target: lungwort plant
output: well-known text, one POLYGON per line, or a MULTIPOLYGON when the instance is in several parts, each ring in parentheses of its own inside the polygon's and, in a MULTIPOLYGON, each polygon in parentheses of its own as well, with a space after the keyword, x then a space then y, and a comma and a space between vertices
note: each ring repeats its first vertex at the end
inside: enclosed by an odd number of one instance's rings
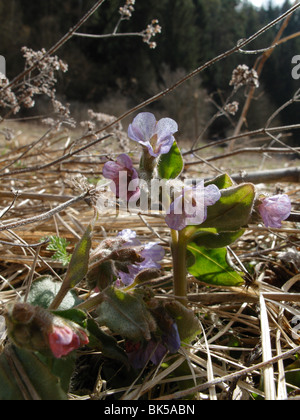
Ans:
POLYGON ((173 296, 166 299, 156 298, 150 282, 161 275, 161 265, 166 249, 156 242, 143 243, 138 240, 135 230, 125 229, 112 238, 107 238, 93 249, 92 240, 94 226, 101 217, 101 209, 105 203, 100 191, 96 208, 97 213, 75 249, 61 284, 49 276, 39 278, 33 284, 26 301, 20 301, 6 308, 5 315, 9 341, 0 357, 0 399, 67 399, 76 364, 76 352, 80 349, 82 354, 92 351, 100 352, 106 357, 126 367, 136 377, 149 363, 160 364, 168 354, 177 354, 181 346, 189 346, 201 331, 199 320, 189 306, 187 280, 189 274, 210 286, 241 286, 244 282, 243 273, 238 271, 230 262, 227 254, 228 246, 242 236, 251 218, 261 216, 268 227, 278 227, 290 214, 291 204, 287 196, 257 197, 254 186, 248 182, 237 186, 227 174, 206 181, 201 179, 183 180, 181 176, 184 166, 182 155, 174 137, 178 129, 177 122, 165 117, 158 122, 152 113, 140 113, 133 121, 128 130, 128 137, 141 146, 140 167, 134 167, 131 157, 124 154, 104 165, 103 176, 110 180, 110 189, 115 201, 110 200, 108 205, 114 210, 113 205, 126 207, 127 211, 159 212, 170 231, 170 247, 173 264, 173 296), (76 295, 76 288, 81 283, 88 286, 91 292, 84 297, 76 295))

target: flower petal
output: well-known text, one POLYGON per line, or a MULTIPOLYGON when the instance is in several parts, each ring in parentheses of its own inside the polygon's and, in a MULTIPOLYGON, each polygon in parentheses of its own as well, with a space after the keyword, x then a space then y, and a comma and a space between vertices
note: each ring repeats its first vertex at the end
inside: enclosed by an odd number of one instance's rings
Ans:
POLYGON ((178 131, 178 124, 173 120, 169 118, 162 118, 157 122, 156 129, 156 133, 158 137, 158 141, 162 141, 167 138, 169 137, 178 131))
POLYGON ((204 201, 205 206, 210 206, 215 204, 221 197, 221 193, 219 189, 216 185, 210 185, 206 187, 205 186, 204 192, 205 190, 204 201))
MULTIPOLYGON (((149 242, 151 243, 146 244, 144 248, 140 253, 141 256, 147 260, 151 260, 151 262, 157 262, 161 261, 164 257, 165 256, 165 252, 164 248, 160 245, 154 242, 149 242)), ((140 264, 143 265, 143 263, 140 264)))
POLYGON ((111 161, 104 163, 102 174, 103 172, 103 176, 107 179, 115 180, 119 178, 119 173, 122 169, 122 168, 118 163, 111 161))
POLYGON ((133 164, 131 158, 126 154, 120 154, 116 160, 117 163, 122 167, 130 170, 134 169, 133 166, 133 164))
POLYGON ((150 140, 155 133, 156 123, 156 117, 151 113, 145 112, 137 115, 129 126, 128 131, 128 136, 133 140, 138 142, 143 145, 148 145, 150 140))
POLYGON ((79 337, 76 333, 72 331, 72 329, 67 326, 60 327, 54 326, 52 331, 49 335, 49 345, 51 350, 53 354, 56 358, 60 358, 68 354, 72 351, 80 347, 80 341, 79 337))
POLYGON ((265 198, 262 203, 258 208, 261 216, 266 227, 275 228, 281 228, 282 224, 282 221, 287 219, 291 212, 291 202, 289 197, 285 194, 281 195, 277 195, 272 197, 265 198))
POLYGON ((181 340, 179 335, 178 328, 176 322, 173 322, 172 325, 167 333, 162 336, 163 341, 166 346, 171 353, 176 353, 179 349, 181 345, 181 340))

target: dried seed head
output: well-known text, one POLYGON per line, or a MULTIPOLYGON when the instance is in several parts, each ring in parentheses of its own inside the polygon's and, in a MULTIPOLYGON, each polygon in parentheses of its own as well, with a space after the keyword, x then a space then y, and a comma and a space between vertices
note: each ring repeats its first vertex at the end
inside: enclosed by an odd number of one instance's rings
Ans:
POLYGON ((243 86, 255 86, 257 89, 259 86, 259 78, 257 73, 255 69, 251 69, 251 71, 247 65, 239 65, 233 72, 231 81, 230 82, 230 86, 234 86, 235 90, 243 86))

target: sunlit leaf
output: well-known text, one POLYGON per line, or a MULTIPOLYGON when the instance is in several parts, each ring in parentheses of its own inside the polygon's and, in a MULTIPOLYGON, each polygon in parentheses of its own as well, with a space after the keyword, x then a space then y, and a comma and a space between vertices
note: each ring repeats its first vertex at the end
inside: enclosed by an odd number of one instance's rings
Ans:
POLYGON ((253 184, 244 184, 236 187, 232 187, 221 191, 222 195, 220 199, 215 205, 208 207, 208 215, 206 221, 201 226, 201 228, 215 228, 218 232, 231 231, 236 231, 248 223, 253 206, 255 195, 255 189, 253 184))
POLYGON ((192 255, 194 259, 193 263, 188 268, 189 273, 191 274, 202 282, 212 285, 223 286, 238 286, 244 283, 241 272, 237 272, 227 261, 227 248, 211 249, 207 249, 203 247, 199 247, 196 243, 190 243, 188 246, 188 250, 192 255))
POLYGON ((172 147, 169 152, 169 153, 161 155, 158 164, 158 173, 160 178, 168 180, 170 179, 174 179, 178 177, 182 171, 184 165, 182 156, 180 150, 175 141, 172 147))
POLYGON ((75 287, 85 276, 88 270, 89 256, 90 251, 92 242, 91 237, 92 239, 92 225, 90 224, 86 230, 83 236, 80 241, 75 248, 68 269, 64 283, 71 288, 75 287))
POLYGON ((210 232, 199 229, 193 236, 190 240, 195 243, 199 246, 202 246, 209 249, 222 248, 227 246, 233 243, 245 233, 245 229, 241 229, 233 232, 210 232))
POLYGON ((205 182, 205 187, 209 185, 215 185, 221 190, 229 188, 233 186, 234 184, 233 180, 232 180, 228 174, 224 174, 217 176, 217 177, 205 182))

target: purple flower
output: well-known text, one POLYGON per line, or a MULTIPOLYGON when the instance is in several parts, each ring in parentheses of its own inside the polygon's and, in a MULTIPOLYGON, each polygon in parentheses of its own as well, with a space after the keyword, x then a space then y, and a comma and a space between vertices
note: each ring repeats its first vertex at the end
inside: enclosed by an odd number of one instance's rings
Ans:
POLYGON ((168 351, 173 354, 174 354, 179 350, 181 343, 180 337, 178 331, 177 325, 173 320, 171 328, 163 334, 160 341, 155 340, 154 338, 149 341, 143 345, 140 343, 133 344, 133 343, 127 341, 125 344, 126 350, 130 364, 136 369, 142 369, 146 364, 149 360, 155 365, 158 365, 161 361, 168 351))
POLYGON ((215 204, 221 197, 221 193, 217 186, 211 185, 204 187, 204 182, 202 181, 194 187, 184 187, 183 194, 176 198, 169 208, 165 221, 170 228, 174 230, 180 231, 189 225, 198 225, 203 223, 207 217, 207 207, 215 204))
POLYGON ((275 228, 281 228, 282 224, 282 221, 287 219, 290 215, 291 211, 291 202, 289 197, 285 194, 281 195, 277 195, 263 199, 262 203, 258 207, 259 212, 261 216, 266 227, 275 228))
POLYGON ((122 230, 118 235, 126 239, 127 241, 124 245, 124 247, 128 247, 137 246, 143 249, 138 253, 144 258, 143 262, 136 264, 132 264, 127 267, 129 272, 127 273, 120 271, 119 275, 124 285, 128 286, 133 283, 135 277, 143 270, 150 268, 156 268, 160 269, 162 267, 159 263, 164 257, 165 253, 164 248, 158 244, 154 242, 150 242, 143 246, 140 241, 136 237, 136 232, 129 229, 122 230))
POLYGON ((178 126, 176 122, 169 118, 163 118, 157 122, 155 116, 151 113, 145 112, 137 115, 129 126, 128 133, 129 138, 137 142, 147 149, 150 155, 154 157, 157 157, 162 154, 167 154, 170 150, 175 140, 173 134, 178 131, 178 126))
POLYGON ((117 158, 115 162, 113 161, 106 162, 103 168, 103 176, 108 179, 111 179, 113 182, 111 186, 112 191, 115 192, 117 198, 121 198, 127 201, 133 197, 134 200, 136 200, 140 197, 139 180, 138 174, 133 166, 132 162, 129 156, 124 153, 117 158))

